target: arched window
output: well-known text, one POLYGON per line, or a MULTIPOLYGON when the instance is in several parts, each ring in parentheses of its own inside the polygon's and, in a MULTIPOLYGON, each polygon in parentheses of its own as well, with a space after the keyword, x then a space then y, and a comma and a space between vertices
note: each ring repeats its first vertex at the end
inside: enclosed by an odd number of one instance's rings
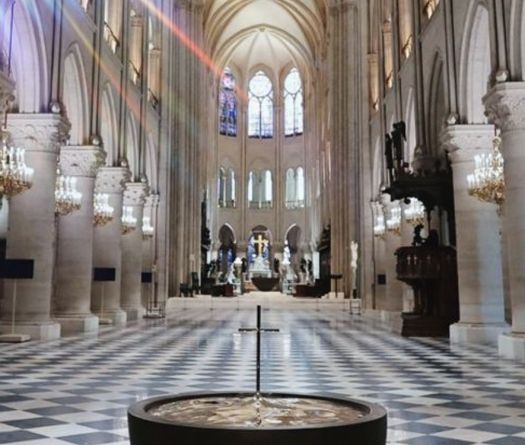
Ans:
POLYGON ((104 37, 113 52, 116 53, 120 46, 120 41, 122 29, 122 0, 113 0, 104 2, 104 37))
MULTIPOLYGON (((235 208, 236 204, 236 199, 235 192, 236 194, 235 174, 234 170, 230 168, 227 172, 225 168, 221 167, 219 171, 218 186, 218 199, 220 208, 235 208)), ((250 194, 250 188, 249 191, 250 194)))
POLYGON ((235 91, 236 83, 234 75, 229 68, 225 68, 221 80, 219 95, 219 134, 233 137, 237 136, 237 99, 235 91))
POLYGON ((286 194, 285 207, 290 210, 304 208, 305 204, 305 179, 304 170, 301 166, 295 170, 291 168, 286 171, 286 194))
POLYGON ((264 72, 258 71, 252 78, 249 83, 248 130, 248 136, 258 138, 269 138, 273 137, 273 87, 271 81, 264 72))
POLYGON ((223 208, 226 198, 226 173, 222 167, 219 171, 218 186, 218 195, 219 207, 223 208))
POLYGON ((148 18, 148 95, 148 99, 154 108, 158 108, 160 98, 161 66, 160 34, 157 20, 153 20, 151 14, 148 18))
POLYGON ((264 173, 264 200, 263 207, 266 208, 270 208, 272 207, 273 195, 273 187, 272 174, 270 170, 266 170, 264 173))
POLYGON ((251 205, 254 200, 254 172, 252 171, 249 172, 248 181, 248 199, 249 205, 251 208, 251 205))
POLYGON ((303 134, 304 128, 303 88, 300 73, 296 68, 293 68, 287 76, 284 85, 285 120, 285 136, 293 136, 303 134))
POLYGON ((295 173, 293 168, 289 168, 286 173, 286 181, 285 185, 286 189, 285 195, 286 193, 285 207, 289 209, 293 208, 296 194, 295 185, 295 173))
POLYGON ((227 201, 226 203, 228 208, 235 208, 236 206, 236 192, 235 173, 233 169, 229 169, 228 173, 227 182, 227 201))
POLYGON ((304 170, 302 167, 298 167, 300 168, 297 168, 296 179, 296 192, 297 206, 300 208, 304 208, 305 204, 305 179, 304 170))

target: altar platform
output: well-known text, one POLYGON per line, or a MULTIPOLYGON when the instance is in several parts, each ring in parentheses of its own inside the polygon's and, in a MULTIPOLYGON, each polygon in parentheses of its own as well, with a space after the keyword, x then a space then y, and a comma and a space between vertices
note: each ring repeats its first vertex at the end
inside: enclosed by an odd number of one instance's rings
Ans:
POLYGON ((350 311, 350 299, 342 299, 342 294, 337 298, 332 297, 314 298, 308 298, 295 297, 277 292, 263 292, 255 291, 240 296, 230 297, 212 297, 208 295, 198 295, 193 298, 184 298, 176 297, 168 299, 166 310, 168 314, 177 312, 181 310, 201 308, 218 309, 255 309, 257 305, 261 305, 265 308, 287 309, 318 310, 350 311))

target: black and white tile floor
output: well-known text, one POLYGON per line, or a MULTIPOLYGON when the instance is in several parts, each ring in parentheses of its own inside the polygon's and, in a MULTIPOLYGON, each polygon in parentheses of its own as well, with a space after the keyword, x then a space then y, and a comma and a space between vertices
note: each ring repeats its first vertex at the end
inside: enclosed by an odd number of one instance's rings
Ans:
MULTIPOLYGON (((0 444, 15 443, 19 445, 68 445, 127 444, 126 408, 130 403, 153 395, 199 391, 251 390, 253 386, 255 335, 237 333, 239 326, 253 326, 255 317, 253 310, 190 308, 168 321, 145 322, 122 330, 105 330, 96 337, 68 338, 53 342, 33 342, 22 345, 0 345, 0 444)), ((446 340, 434 339, 405 339, 375 329, 341 311, 319 311, 280 308, 264 312, 263 321, 267 326, 280 328, 282 332, 265 334, 263 342, 263 387, 267 390, 280 390, 348 396, 380 402, 389 409, 389 444, 434 445, 488 444, 501 445, 525 445, 525 367, 521 364, 500 360, 494 349, 486 347, 451 348, 446 340)))

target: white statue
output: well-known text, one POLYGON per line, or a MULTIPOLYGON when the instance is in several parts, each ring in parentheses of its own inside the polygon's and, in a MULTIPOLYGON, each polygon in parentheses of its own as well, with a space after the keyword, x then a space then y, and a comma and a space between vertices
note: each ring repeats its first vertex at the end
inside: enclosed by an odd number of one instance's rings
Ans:
POLYGON ((355 290, 357 289, 357 285, 358 253, 358 243, 352 240, 351 245, 351 258, 352 280, 352 289, 355 290))
POLYGON ((358 266, 357 267, 358 255, 358 243, 354 241, 352 241, 351 244, 351 268, 354 270, 356 270, 358 266))

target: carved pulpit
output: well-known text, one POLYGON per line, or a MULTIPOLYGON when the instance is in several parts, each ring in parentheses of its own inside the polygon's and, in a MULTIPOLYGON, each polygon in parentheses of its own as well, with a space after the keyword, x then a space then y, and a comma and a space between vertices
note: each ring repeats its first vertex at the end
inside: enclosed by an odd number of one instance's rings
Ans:
POLYGON ((448 336, 449 326, 459 320, 458 286, 456 250, 448 246, 417 246, 415 247, 401 247, 396 251, 397 261, 397 278, 411 286, 414 292, 414 308, 412 312, 403 314, 403 324, 402 335, 407 336, 448 336))

